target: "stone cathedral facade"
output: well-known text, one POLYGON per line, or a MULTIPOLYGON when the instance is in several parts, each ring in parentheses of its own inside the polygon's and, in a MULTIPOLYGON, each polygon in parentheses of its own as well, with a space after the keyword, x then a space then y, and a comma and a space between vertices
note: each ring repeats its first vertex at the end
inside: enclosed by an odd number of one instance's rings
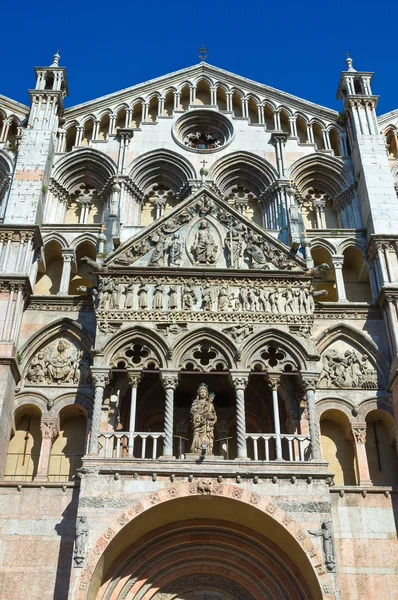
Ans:
POLYGON ((0 598, 40 600, 269 600, 397 598, 398 578, 397 510, 398 336, 398 110, 378 117, 371 73, 355 70, 350 58, 338 84, 340 113, 203 63, 67 109, 68 77, 57 53, 50 67, 37 67, 29 107, 0 95, 0 523, 0 598))

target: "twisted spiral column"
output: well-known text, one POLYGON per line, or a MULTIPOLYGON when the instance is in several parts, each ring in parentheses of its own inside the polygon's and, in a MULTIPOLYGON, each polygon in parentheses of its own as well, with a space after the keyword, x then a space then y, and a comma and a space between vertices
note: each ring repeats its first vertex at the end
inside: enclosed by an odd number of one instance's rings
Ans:
POLYGON ((247 459, 246 425, 245 410, 245 400, 244 398, 245 390, 248 384, 248 374, 240 374, 236 373, 231 375, 232 383, 235 389, 236 405, 237 440, 237 459, 247 459))
POLYGON ((174 392, 178 385, 178 372, 162 371, 161 374, 161 379, 165 392, 165 409, 164 426, 165 440, 164 438, 163 456, 168 457, 173 457, 173 438, 174 416, 174 392))
POLYGON ((104 390, 109 380, 109 369, 96 370, 93 366, 92 371, 92 377, 94 389, 94 406, 92 418, 92 422, 89 449, 89 454, 98 454, 99 446, 99 439, 102 405, 104 393, 104 390))

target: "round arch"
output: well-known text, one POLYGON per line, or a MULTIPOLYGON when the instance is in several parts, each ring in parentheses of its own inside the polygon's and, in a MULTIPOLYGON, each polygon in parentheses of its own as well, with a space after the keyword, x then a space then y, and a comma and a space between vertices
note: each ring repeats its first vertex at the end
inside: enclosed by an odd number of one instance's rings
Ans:
POLYGON ((67 154, 59 160, 54 169, 52 179, 56 181, 66 189, 70 190, 77 184, 84 180, 84 182, 93 185, 98 191, 102 189, 110 177, 116 175, 117 169, 116 165, 113 160, 103 153, 95 149, 86 147, 77 149, 74 152, 67 154))
POLYGON ((289 178, 294 181, 301 193, 314 186, 320 189, 326 193, 332 198, 336 197, 347 188, 354 184, 351 175, 342 161, 337 158, 315 153, 306 157, 300 158, 291 166, 289 178))
POLYGON ((170 188, 176 195, 186 183, 189 180, 198 178, 194 168, 188 160, 172 151, 164 149, 158 149, 142 155, 127 167, 127 171, 137 186, 145 193, 152 185, 162 183, 170 187, 170 188))
MULTIPOLYGON (((209 535, 200 538, 201 529, 213 530, 217 544, 217 530, 221 533, 220 538, 229 540, 229 550, 222 546, 222 565, 230 567, 230 581, 240 584, 245 571, 252 576, 249 598, 296 599, 304 597, 331 599, 331 583, 315 546, 297 522, 266 498, 238 486, 205 480, 191 483, 186 482, 166 487, 137 500, 108 525, 95 542, 80 576, 76 600, 112 600, 126 596, 117 594, 131 581, 131 593, 127 590, 127 598, 140 598, 144 595, 133 595, 142 584, 133 587, 135 582, 131 580, 131 572, 138 569, 131 552, 140 544, 155 539, 172 530, 182 537, 187 533, 194 536, 196 542, 201 539, 201 544, 194 544, 193 552, 199 552, 204 543, 207 552, 211 554, 218 548, 211 548, 213 541, 209 535), (281 584, 273 568, 279 563, 285 570, 284 594, 262 594, 257 590, 272 589, 272 584, 281 584), (256 562, 253 549, 256 545, 263 548, 262 559, 256 562), (243 570, 234 569, 237 559, 244 563, 243 570), (129 558, 133 558, 133 569, 129 568, 129 558), (249 568, 248 562, 257 566, 258 570, 249 568), (252 551, 246 553, 249 545, 252 551)), ((164 574, 159 567, 166 567, 175 561, 167 551, 164 564, 152 560, 153 572, 164 574)), ((189 552, 185 552, 175 571, 178 580, 181 566, 192 570, 189 552)), ((209 563, 201 559, 198 563, 203 565, 205 573, 211 571, 209 563)), ((177 578, 162 578, 160 589, 177 578)), ((173 542, 170 551, 176 550, 175 536, 169 536, 173 542)), ((228 599, 240 596, 226 595, 228 599)), ((147 590, 148 577, 145 581, 147 590)))
MULTIPOLYGON (((148 360, 154 359, 159 367, 166 367, 168 362, 167 358, 170 354, 170 350, 162 337, 155 332, 144 327, 136 326, 124 330, 115 334, 105 342, 104 348, 100 351, 104 354, 104 364, 111 365, 116 359, 122 351, 128 347, 133 347, 137 344, 141 344, 149 349, 151 355, 148 360)), ((149 361, 144 360, 145 364, 149 361)))
POLYGON ((246 188, 258 198, 266 190, 269 185, 277 179, 277 174, 273 167, 265 160, 248 152, 234 152, 218 160, 213 166, 211 171, 211 175, 222 194, 226 194, 233 186, 241 185, 246 188))
MULTIPOLYGON (((226 335, 207 327, 200 328, 188 333, 178 340, 173 350, 171 363, 176 366, 181 367, 186 362, 188 354, 196 347, 205 346, 209 348, 209 352, 213 351, 219 355, 213 357, 215 365, 219 360, 226 369, 231 369, 236 368, 236 363, 235 359, 237 352, 236 347, 226 335)), ((202 364, 204 368, 202 370, 206 371, 212 368, 213 362, 209 364, 202 364)), ((197 359, 196 364, 200 370, 200 367, 201 361, 197 359)), ((209 357, 210 361, 213 358, 209 357)))

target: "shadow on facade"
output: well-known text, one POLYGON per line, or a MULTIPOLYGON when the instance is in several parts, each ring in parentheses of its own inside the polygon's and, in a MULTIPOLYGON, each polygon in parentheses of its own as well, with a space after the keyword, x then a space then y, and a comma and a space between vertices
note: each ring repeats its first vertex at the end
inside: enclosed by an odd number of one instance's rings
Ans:
POLYGON ((60 539, 60 543, 56 574, 53 597, 53 600, 67 600, 69 591, 71 574, 75 533, 77 513, 78 509, 79 487, 77 486, 73 488, 71 501, 62 513, 62 520, 54 527, 60 539))

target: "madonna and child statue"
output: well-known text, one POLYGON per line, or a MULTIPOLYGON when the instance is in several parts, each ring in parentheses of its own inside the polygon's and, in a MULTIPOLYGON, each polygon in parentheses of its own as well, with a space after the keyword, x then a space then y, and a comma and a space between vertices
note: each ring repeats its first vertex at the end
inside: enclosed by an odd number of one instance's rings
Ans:
POLYGON ((208 386, 203 383, 199 385, 196 397, 193 401, 190 412, 193 437, 191 448, 191 453, 200 454, 205 445, 207 455, 213 455, 214 437, 214 428, 217 421, 217 417, 213 402, 215 394, 209 393, 208 386))

